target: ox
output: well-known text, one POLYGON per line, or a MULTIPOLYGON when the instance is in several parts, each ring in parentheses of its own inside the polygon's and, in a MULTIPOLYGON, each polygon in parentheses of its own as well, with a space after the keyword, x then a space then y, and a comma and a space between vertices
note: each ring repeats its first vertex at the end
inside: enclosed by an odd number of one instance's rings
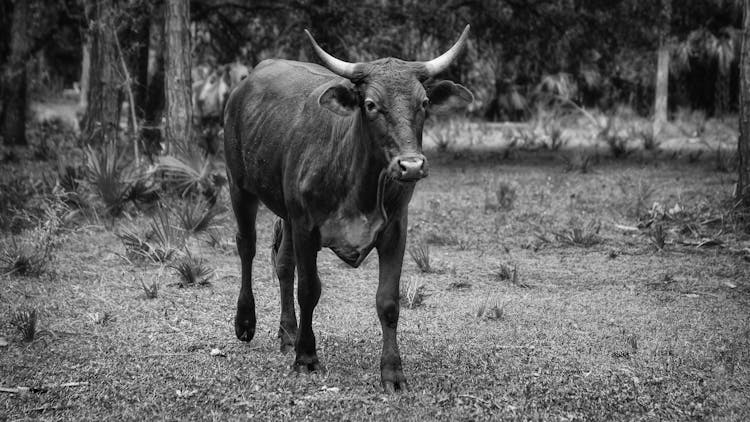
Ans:
POLYGON ((212 70, 206 66, 196 67, 193 72, 192 98, 194 114, 194 122, 199 134, 202 144, 209 153, 215 153, 218 147, 217 140, 221 129, 222 117, 227 99, 231 91, 245 78, 249 75, 249 70, 246 66, 239 63, 231 63, 212 70))
POLYGON ((326 66, 285 60, 268 60, 260 63, 230 96, 225 112, 225 151, 232 206, 239 226, 236 241, 241 263, 241 283, 235 320, 236 337, 250 342, 257 328, 251 277, 252 265, 256 250, 256 214, 260 200, 278 217, 272 253, 280 285, 281 307, 279 335, 282 353, 294 348, 296 356, 291 369, 301 373, 320 370, 312 324, 313 313, 322 291, 317 269, 317 255, 321 247, 327 247, 352 267, 358 267, 373 248, 377 248, 379 261, 379 282, 376 295, 376 309, 382 328, 381 383, 386 392, 408 389, 397 344, 396 333, 399 315, 399 285, 406 240, 408 207, 416 182, 428 174, 427 162, 421 151, 423 124, 427 114, 448 112, 469 105, 474 97, 465 87, 449 81, 425 82, 447 68, 465 45, 469 29, 467 25, 458 42, 438 58, 425 62, 411 62, 390 58, 363 63, 346 63, 326 53, 306 30, 315 52, 326 66), (293 300, 295 267, 298 275, 297 297, 300 313, 298 326, 293 300))

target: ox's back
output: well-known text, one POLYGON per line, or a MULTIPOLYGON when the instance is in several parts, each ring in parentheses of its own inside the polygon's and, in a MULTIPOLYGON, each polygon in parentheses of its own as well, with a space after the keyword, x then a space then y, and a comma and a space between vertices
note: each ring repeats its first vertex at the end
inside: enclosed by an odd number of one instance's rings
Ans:
MULTIPOLYGON (((343 117, 322 109, 318 104, 318 96, 331 85, 348 81, 334 74, 325 68, 314 64, 283 60, 266 60, 258 65, 230 96, 225 111, 225 150, 229 176, 240 186, 260 197, 266 205, 279 215, 286 215, 282 183, 289 178, 287 162, 301 162, 306 156, 315 155, 333 159, 332 153, 337 147, 336 140, 331 138, 332 128, 351 126, 351 118, 343 117)), ((315 159, 315 164, 320 165, 326 164, 315 159)))

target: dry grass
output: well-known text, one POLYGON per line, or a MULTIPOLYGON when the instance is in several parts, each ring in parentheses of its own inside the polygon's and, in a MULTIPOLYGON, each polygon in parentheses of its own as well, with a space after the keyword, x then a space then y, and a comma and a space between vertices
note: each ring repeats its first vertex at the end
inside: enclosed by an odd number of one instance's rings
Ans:
MULTIPOLYGON (((258 326, 255 338, 248 345, 235 339, 233 321, 241 268, 237 256, 190 238, 188 245, 216 271, 208 287, 180 289, 163 265, 135 266, 117 256, 123 245, 113 231, 92 223, 75 228, 55 250, 54 270, 35 278, 0 274, 0 338, 2 388, 28 387, 25 393, 0 393, 1 418, 46 420, 171 419, 198 420, 651 420, 750 420, 746 391, 750 391, 750 269, 741 252, 749 247, 747 234, 725 230, 723 202, 733 190, 731 179, 715 171, 713 162, 663 161, 653 165, 621 160, 598 163, 596 173, 564 172, 563 165, 537 151, 509 162, 484 152, 458 160, 431 155, 431 176, 418 184, 410 209, 409 242, 427 231, 456 237, 459 243, 430 244, 430 259, 455 270, 425 274, 411 261, 404 264, 401 293, 419 292, 424 299, 418 307, 402 306, 398 332, 403 364, 413 391, 395 396, 383 396, 379 382, 381 328, 373 306, 379 266, 370 264, 356 270, 345 268, 330 250, 321 250, 318 262, 324 289, 314 319, 320 358, 328 371, 314 376, 288 376, 293 356, 278 353, 279 283, 271 277, 269 254, 274 217, 263 207, 258 215, 258 250, 253 270, 258 326), (614 224, 636 225, 628 210, 637 196, 637 180, 647 180, 654 191, 651 196, 670 207, 677 202, 685 209, 680 218, 659 220, 669 234, 669 253, 653 253, 645 231, 621 231, 614 224), (487 182, 500 176, 517 191, 513 208, 501 213, 484 212, 487 182), (10 320, 18 309, 35 309, 46 334, 27 344, 10 320), (601 221, 598 233, 607 246, 585 248, 553 238, 552 229, 585 239, 587 223, 601 221), (535 288, 523 289, 509 281, 499 282, 495 271, 503 264, 519 267, 518 279, 535 288), (538 227, 546 227, 554 247, 526 248, 538 227), (156 298, 144 299, 144 286, 155 286, 156 298), (697 246, 708 237, 722 242, 697 246), (582 227, 581 237, 572 234, 573 227, 582 227)), ((118 219, 116 231, 131 223, 144 241, 153 219, 141 216, 128 223, 118 219)), ((233 222, 228 220, 215 229, 218 237, 232 240, 233 222)), ((19 162, 0 172, 12 173, 23 166, 19 162)), ((644 200, 645 216, 652 205, 644 200)))
POLYGON ((10 322, 11 324, 21 336, 22 342, 32 342, 34 339, 37 332, 37 314, 36 309, 22 309, 14 312, 11 317, 10 322))
POLYGON ((417 266, 421 272, 426 273, 430 273, 434 271, 430 261, 430 252, 429 243, 423 240, 419 240, 417 244, 413 245, 408 248, 408 253, 417 266))

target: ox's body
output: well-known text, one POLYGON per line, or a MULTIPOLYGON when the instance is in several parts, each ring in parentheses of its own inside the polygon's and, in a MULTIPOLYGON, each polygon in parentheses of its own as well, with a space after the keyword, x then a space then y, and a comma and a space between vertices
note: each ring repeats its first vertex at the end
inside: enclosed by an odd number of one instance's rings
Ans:
POLYGON ((406 240, 408 204, 416 182, 427 174, 426 160, 421 153, 422 127, 430 99, 438 108, 448 104, 468 104, 472 94, 459 85, 444 81, 429 90, 421 82, 443 69, 455 56, 466 38, 465 30, 461 40, 446 54, 430 62, 421 63, 387 59, 357 65, 339 61, 326 53, 312 40, 317 52, 328 68, 313 64, 282 60, 267 60, 258 65, 230 96, 225 111, 225 150, 231 198, 238 225, 237 244, 242 266, 242 286, 239 294, 235 327, 237 337, 248 342, 254 336, 256 320, 251 275, 256 245, 255 216, 260 201, 282 219, 276 226, 273 253, 275 269, 280 280, 281 302, 280 338, 282 352, 294 348, 296 356, 293 368, 299 372, 316 371, 319 367, 311 319, 321 291, 317 268, 317 254, 321 247, 329 247, 344 261, 356 268, 373 249, 377 247, 380 267, 376 306, 383 332, 383 351, 381 357, 381 380, 386 391, 407 389, 396 339, 399 310, 399 284, 406 240), (293 301, 295 268, 298 274, 299 327, 293 301))
POLYGON ((317 100, 325 89, 334 84, 349 82, 325 68, 314 64, 280 60, 269 60, 260 64, 246 83, 240 86, 228 105, 225 132, 228 169, 238 169, 230 174, 232 182, 246 191, 255 193, 267 207, 284 220, 292 219, 320 232, 320 246, 329 247, 350 265, 358 266, 371 250, 387 222, 397 220, 399 213, 407 204, 414 186, 380 178, 380 174, 388 164, 385 155, 377 153, 375 143, 364 129, 361 114, 342 116, 321 108, 317 100), (379 196, 379 184, 386 195, 379 196))

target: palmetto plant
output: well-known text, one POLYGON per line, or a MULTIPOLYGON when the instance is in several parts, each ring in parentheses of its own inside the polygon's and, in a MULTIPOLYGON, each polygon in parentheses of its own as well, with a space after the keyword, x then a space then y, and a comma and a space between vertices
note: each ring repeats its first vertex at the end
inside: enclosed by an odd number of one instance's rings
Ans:
POLYGON ((183 198, 192 195, 201 194, 211 201, 214 201, 225 181, 221 169, 217 168, 216 164, 209 155, 205 154, 197 148, 178 146, 172 155, 163 156, 159 158, 158 164, 155 170, 166 184, 174 187, 183 198))
POLYGON ((154 199, 156 187, 145 180, 146 173, 139 168, 125 163, 123 157, 114 141, 106 143, 99 148, 88 146, 85 152, 86 156, 86 173, 85 178, 94 194, 100 198, 111 216, 117 216, 122 213, 126 204, 130 201, 134 202, 144 198, 154 199))

